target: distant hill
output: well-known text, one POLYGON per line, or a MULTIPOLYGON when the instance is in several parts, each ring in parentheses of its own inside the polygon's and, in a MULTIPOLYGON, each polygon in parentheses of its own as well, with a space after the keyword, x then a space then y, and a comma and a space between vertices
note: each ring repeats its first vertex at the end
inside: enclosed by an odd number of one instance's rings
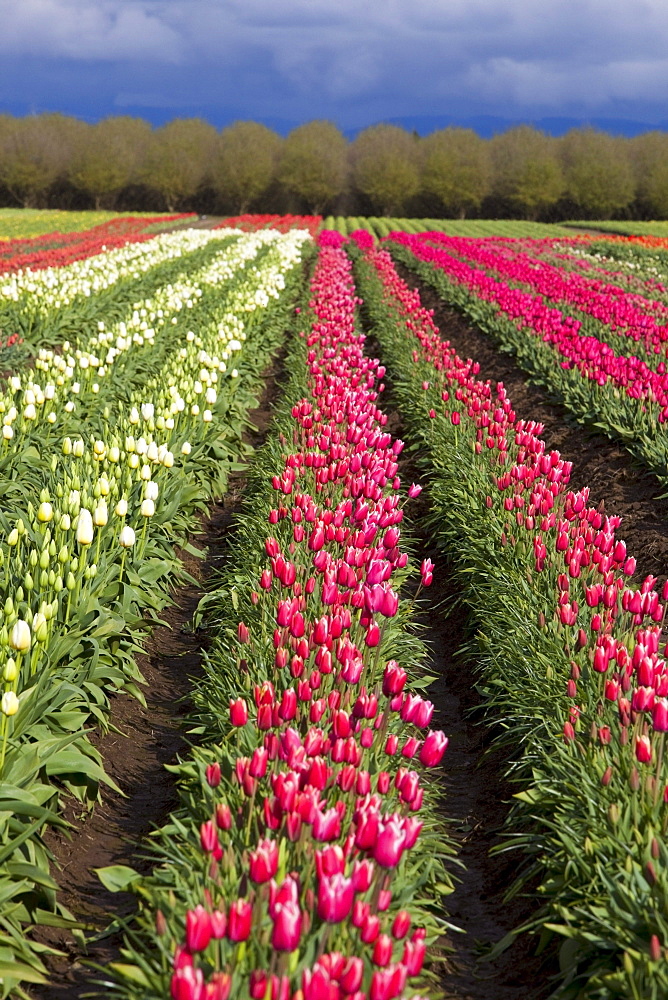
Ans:
MULTIPOLYGON (((561 117, 546 117, 537 119, 525 118, 505 118, 487 115, 464 118, 454 118, 446 115, 432 116, 415 115, 391 118, 386 121, 411 131, 416 131, 421 137, 437 130, 452 126, 472 129, 483 138, 490 138, 495 134, 505 132, 512 127, 523 124, 531 125, 555 137, 561 136, 573 128, 589 126, 616 136, 632 137, 645 132, 657 130, 668 131, 668 120, 653 124, 632 119, 618 118, 601 118, 593 117, 589 119, 561 117)), ((360 129, 346 130, 347 135, 353 138, 360 129)))

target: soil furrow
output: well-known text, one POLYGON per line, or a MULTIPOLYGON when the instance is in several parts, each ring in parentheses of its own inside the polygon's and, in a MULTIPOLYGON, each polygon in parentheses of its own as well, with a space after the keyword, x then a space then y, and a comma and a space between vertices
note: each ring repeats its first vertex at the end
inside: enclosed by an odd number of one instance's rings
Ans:
MULTIPOLYGON (((508 855, 489 856, 491 848, 499 843, 513 790, 503 778, 508 762, 506 755, 492 747, 494 731, 483 723, 473 682, 472 665, 457 654, 467 635, 467 610, 456 602, 460 589, 441 560, 436 560, 434 583, 424 598, 423 618, 428 627, 425 636, 432 651, 428 668, 437 678, 428 695, 435 705, 434 724, 449 736, 449 746, 443 763, 444 811, 450 833, 458 847, 457 858, 464 868, 453 865, 452 871, 457 882, 455 891, 444 900, 450 921, 464 933, 450 932, 445 943, 448 950, 441 985, 445 1000, 541 1000, 550 993, 549 979, 555 972, 552 954, 539 960, 534 955, 537 939, 523 936, 493 962, 478 962, 493 945, 531 916, 539 902, 530 896, 506 902, 504 897, 517 874, 517 859, 508 855)), ((423 555, 436 556, 425 547, 423 555)))
MULTIPOLYGON (((478 961, 491 946, 534 914, 540 901, 529 894, 505 903, 505 896, 517 873, 517 859, 511 854, 490 857, 489 850, 502 839, 501 833, 513 790, 503 778, 510 760, 493 746, 494 729, 483 723, 470 665, 457 654, 467 636, 466 610, 457 603, 459 589, 448 577, 448 567, 438 563, 433 585, 424 598, 424 620, 428 630, 423 636, 432 648, 431 670, 439 678, 429 694, 436 706, 435 722, 451 739, 444 763, 445 815, 450 821, 450 832, 457 841, 464 870, 452 869, 459 882, 454 893, 443 901, 452 922, 466 933, 448 935, 447 945, 452 949, 445 965, 442 983, 445 1000, 543 1000, 554 987, 559 968, 553 953, 536 959, 537 938, 524 935, 492 963, 478 961)), ((571 483, 575 490, 588 485, 592 502, 623 518, 620 534, 637 560, 637 581, 650 574, 664 580, 668 567, 668 500, 659 498, 662 488, 653 475, 640 467, 620 444, 579 426, 560 403, 547 400, 542 388, 532 385, 511 356, 500 353, 487 336, 474 328, 407 268, 397 268, 410 286, 419 290, 423 304, 434 311, 434 321, 462 358, 474 358, 480 365, 479 378, 504 382, 518 417, 544 423, 543 437, 549 449, 556 449, 573 464, 571 483)), ((419 558, 436 555, 428 549, 428 539, 422 537, 419 558)), ((420 512, 413 508, 414 530, 419 530, 420 512)), ((406 482, 412 473, 405 468, 406 482)))
MULTIPOLYGON (((444 1000, 543 1000, 550 992, 549 979, 555 972, 553 957, 534 958, 535 939, 521 938, 493 962, 478 962, 493 945, 528 919, 536 909, 537 899, 520 897, 509 903, 504 898, 516 875, 516 859, 503 855, 490 856, 491 847, 499 843, 513 790, 503 777, 509 762, 505 753, 493 748, 494 729, 484 722, 474 681, 474 666, 459 653, 469 635, 467 610, 459 600, 461 588, 421 527, 429 511, 429 498, 425 493, 409 505, 410 531, 416 541, 415 562, 427 557, 435 561, 434 584, 419 595, 421 636, 431 652, 425 669, 436 678, 428 693, 435 707, 433 725, 446 733, 450 742, 440 771, 443 785, 443 814, 450 835, 457 844, 457 856, 450 866, 457 885, 454 892, 442 900, 450 922, 462 932, 450 932, 443 943, 444 961, 439 985, 444 1000)), ((388 415, 387 428, 394 437, 408 439, 398 413, 392 409, 392 373, 389 369, 383 377, 388 389, 379 403, 388 415)), ((405 452, 399 460, 402 483, 421 482, 421 475, 405 452)), ((367 340, 367 352, 383 359, 379 343, 370 335, 367 340)))

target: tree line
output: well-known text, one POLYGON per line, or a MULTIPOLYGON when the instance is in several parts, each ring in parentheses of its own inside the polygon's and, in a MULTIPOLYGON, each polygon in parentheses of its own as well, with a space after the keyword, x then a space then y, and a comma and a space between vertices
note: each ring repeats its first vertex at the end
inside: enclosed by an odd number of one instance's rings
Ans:
POLYGON ((195 211, 208 214, 242 214, 246 212, 296 212, 427 217, 512 217, 552 221, 569 218, 620 218, 659 219, 668 217, 668 134, 656 130, 627 140, 585 126, 555 139, 528 125, 514 127, 485 141, 470 129, 450 127, 422 137, 394 125, 380 124, 364 129, 350 142, 331 121, 316 120, 297 127, 284 138, 260 123, 241 120, 219 131, 202 119, 176 119, 156 129, 142 119, 119 115, 91 124, 60 114, 43 114, 19 118, 0 114, 0 205, 64 208, 104 208, 125 211, 195 211))

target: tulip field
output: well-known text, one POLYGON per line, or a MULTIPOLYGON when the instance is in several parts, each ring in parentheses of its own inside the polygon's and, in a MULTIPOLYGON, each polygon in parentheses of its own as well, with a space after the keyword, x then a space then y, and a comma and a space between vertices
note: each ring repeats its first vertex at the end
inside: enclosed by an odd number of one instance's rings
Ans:
POLYGON ((385 230, 308 216, 239 216, 205 230, 174 216, 100 221, 103 228, 0 242, 0 582, 0 997, 99 996, 134 1000, 375 1000, 495 997, 494 962, 521 941, 542 977, 513 996, 578 1000, 659 999, 668 995, 668 673, 665 628, 668 581, 646 573, 616 511, 593 503, 587 484, 572 485, 570 456, 550 447, 534 414, 517 412, 503 381, 482 378, 477 358, 460 358, 420 296, 429 294, 479 330, 582 426, 621 443, 662 491, 668 483, 668 244, 659 239, 581 236, 565 229, 471 236, 414 225, 385 230), (155 817, 153 834, 95 870, 106 891, 135 899, 132 915, 109 916, 119 941, 113 960, 96 960, 94 930, 83 907, 63 903, 67 855, 53 857, 51 831, 76 839, 87 815, 118 790, 99 740, 118 725, 118 702, 132 698, 152 710, 140 653, 181 588, 195 584, 186 562, 199 554, 191 542, 234 482, 242 492, 191 625, 204 636, 201 669, 188 682, 187 748, 169 766, 177 808, 155 817), (503 940, 480 939, 481 965, 465 994, 452 984, 461 929, 447 911, 462 878, 448 790, 449 733, 438 720, 451 681, 434 676, 425 602, 439 573, 451 578, 468 623, 458 670, 470 677, 480 720, 492 731, 509 806, 492 851, 515 859, 506 898, 523 902, 503 940), (90 972, 80 992, 59 993, 63 954, 47 930, 68 934, 90 972), (259 447, 248 444, 255 409, 267 397, 272 417, 259 447))

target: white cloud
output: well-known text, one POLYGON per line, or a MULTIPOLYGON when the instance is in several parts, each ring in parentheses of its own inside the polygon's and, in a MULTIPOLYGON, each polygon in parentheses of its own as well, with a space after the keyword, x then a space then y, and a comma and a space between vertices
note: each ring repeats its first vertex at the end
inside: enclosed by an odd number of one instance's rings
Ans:
POLYGON ((382 116, 450 111, 454 103, 502 115, 504 103, 534 111, 612 106, 615 102, 646 101, 657 107, 668 83, 668 4, 663 0, 629 0, 616 4, 606 0, 237 0, 0 0, 0 55, 29 55, 87 61, 125 61, 128 66, 122 103, 139 94, 154 107, 175 105, 168 91, 182 85, 183 73, 191 68, 192 89, 204 92, 209 79, 246 109, 254 103, 258 115, 279 108, 288 116, 315 117, 383 106, 382 116), (181 75, 176 85, 168 70, 176 65, 181 75))
POLYGON ((0 0, 0 52, 86 60, 138 60, 142 59, 174 62, 183 57, 182 41, 163 15, 163 8, 150 2, 107 0, 92 2, 88 0, 0 0))

